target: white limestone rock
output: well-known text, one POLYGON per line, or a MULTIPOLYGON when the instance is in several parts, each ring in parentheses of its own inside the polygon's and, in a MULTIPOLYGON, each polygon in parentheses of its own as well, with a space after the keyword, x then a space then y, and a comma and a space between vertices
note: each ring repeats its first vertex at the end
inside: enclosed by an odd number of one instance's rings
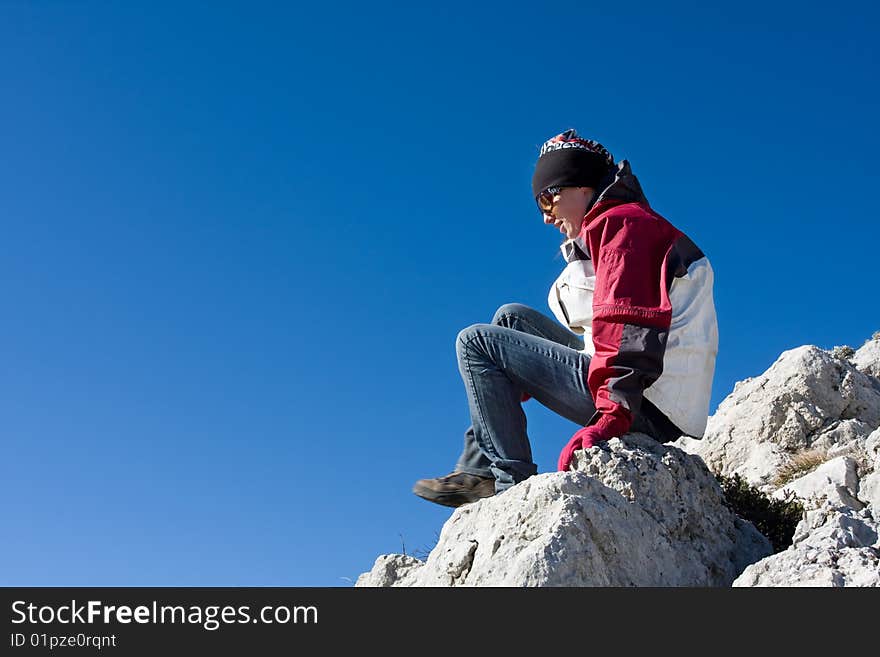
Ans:
POLYGON ((733 392, 724 399, 708 422, 706 433, 701 441, 679 439, 672 444, 701 457, 710 469, 728 476, 736 473, 765 492, 772 492, 774 476, 793 454, 818 444, 843 452, 854 442, 862 442, 869 432, 880 426, 880 380, 866 375, 851 365, 812 345, 786 350, 764 374, 737 383, 733 392))
POLYGON ((866 457, 872 464, 871 469, 865 468, 866 472, 859 481, 858 498, 870 507, 875 517, 880 517, 880 428, 871 434, 864 444, 864 452, 866 457))
POLYGON ((865 505, 857 497, 859 490, 859 480, 857 472, 857 464, 855 460, 845 456, 841 456, 826 462, 822 464, 812 472, 784 485, 773 493, 774 498, 784 500, 791 494, 808 501, 812 499, 825 499, 837 506, 846 506, 860 511, 865 505))
POLYGON ((858 498, 872 509, 874 513, 880 514, 880 460, 878 460, 873 473, 865 477, 861 480, 858 494, 858 498))
POLYGON ((408 555, 392 554, 394 555, 380 555, 371 570, 359 576, 354 586, 361 587, 386 587, 391 586, 396 582, 404 579, 423 564, 420 560, 408 555))
POLYGON ((359 578, 356 586, 729 586, 744 568, 772 552, 769 542, 749 523, 738 518, 725 506, 722 491, 701 460, 636 432, 576 454, 575 472, 538 474, 498 495, 456 509, 441 531, 439 541, 422 565, 403 560, 402 555, 381 556, 372 570, 359 578))
POLYGON ((877 429, 869 435, 864 444, 864 448, 867 458, 874 460, 880 457, 880 429, 877 429))
POLYGON ((785 551, 751 566, 733 583, 734 587, 880 587, 880 561, 877 548, 853 548, 845 550, 834 549, 826 550, 808 549, 785 551))
POLYGON ((786 550, 748 566, 733 583, 734 587, 795 586, 874 587, 880 586, 880 527, 868 508, 858 511, 846 506, 837 506, 825 500, 818 507, 808 510, 795 530, 792 546, 786 550))
POLYGON ((820 449, 826 451, 829 459, 842 455, 849 455, 861 461, 865 461, 864 445, 873 428, 865 422, 857 419, 846 419, 831 424, 828 428, 818 432, 811 445, 811 449, 820 449))
POLYGON ((880 330, 873 337, 865 342, 854 354, 849 361, 860 371, 868 375, 875 377, 880 378, 880 330))

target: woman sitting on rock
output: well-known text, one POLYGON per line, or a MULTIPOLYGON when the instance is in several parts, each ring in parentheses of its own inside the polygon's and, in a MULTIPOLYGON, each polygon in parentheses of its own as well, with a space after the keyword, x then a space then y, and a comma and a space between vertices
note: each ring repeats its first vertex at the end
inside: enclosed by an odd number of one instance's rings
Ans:
POLYGON ((437 504, 454 507, 499 493, 536 473, 521 404, 531 398, 581 426, 560 452, 558 470, 568 471, 574 453, 631 431, 645 433, 664 443, 685 435, 701 439, 706 428, 719 333, 712 294, 713 271, 709 261, 693 241, 651 208, 627 160, 615 164, 612 156, 600 143, 579 137, 573 128, 543 143, 532 180, 532 190, 546 225, 553 225, 567 237, 560 247, 567 265, 549 291, 549 305, 559 323, 524 304, 505 304, 497 310, 491 324, 475 324, 458 333, 456 345, 459 367, 466 390, 472 423, 464 435, 464 448, 452 473, 439 478, 418 480, 412 492, 437 504))

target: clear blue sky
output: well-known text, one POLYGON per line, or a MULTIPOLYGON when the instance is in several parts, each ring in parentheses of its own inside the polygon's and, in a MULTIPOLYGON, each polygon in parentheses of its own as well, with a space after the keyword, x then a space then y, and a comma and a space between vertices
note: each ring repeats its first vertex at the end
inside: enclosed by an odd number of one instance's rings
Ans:
MULTIPOLYGON (((428 548, 451 511, 411 495, 414 480, 451 471, 469 419, 453 343, 459 330, 490 318, 503 302, 522 302, 547 313, 547 290, 561 268, 558 232, 542 223, 530 194, 530 178, 540 142, 572 126, 631 163, 654 207, 701 246, 715 268, 720 341, 711 411, 737 381, 763 372, 783 350, 805 344, 858 346, 880 327, 877 290, 878 14, 875 3, 739 3, 728 8, 662 3, 439 3, 431 9, 384 3, 280 7, 280 3, 146 3, 4 2, 0 8, 0 180, 2 343, 2 585, 242 585, 347 586, 382 553, 428 548)), ((575 426, 532 401, 526 404, 538 472, 550 472, 575 426)))

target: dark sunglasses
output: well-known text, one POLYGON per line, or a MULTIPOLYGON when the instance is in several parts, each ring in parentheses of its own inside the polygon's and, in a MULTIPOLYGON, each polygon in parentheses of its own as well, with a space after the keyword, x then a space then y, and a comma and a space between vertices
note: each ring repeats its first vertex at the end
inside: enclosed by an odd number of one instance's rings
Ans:
POLYGON ((552 214, 555 204, 556 197, 560 192, 562 188, 560 187, 550 187, 540 193, 537 198, 537 204, 540 211, 544 214, 552 214))

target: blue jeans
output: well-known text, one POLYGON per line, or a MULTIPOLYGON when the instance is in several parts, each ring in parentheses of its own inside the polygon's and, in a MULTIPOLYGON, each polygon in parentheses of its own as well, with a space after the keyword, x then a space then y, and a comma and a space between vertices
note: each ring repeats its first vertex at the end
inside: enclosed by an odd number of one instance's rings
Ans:
MULTIPOLYGON (((537 473, 526 431, 527 423, 521 400, 523 392, 560 415, 579 425, 586 426, 597 410, 586 382, 591 356, 583 351, 583 340, 556 321, 525 305, 513 303, 504 305, 496 311, 491 324, 475 324, 461 331, 457 337, 456 348, 460 372, 466 389, 472 424, 465 432, 463 451, 454 470, 496 479, 496 492, 500 492, 537 473)), ((636 415, 631 430, 657 436, 651 423, 641 415, 636 415)))

